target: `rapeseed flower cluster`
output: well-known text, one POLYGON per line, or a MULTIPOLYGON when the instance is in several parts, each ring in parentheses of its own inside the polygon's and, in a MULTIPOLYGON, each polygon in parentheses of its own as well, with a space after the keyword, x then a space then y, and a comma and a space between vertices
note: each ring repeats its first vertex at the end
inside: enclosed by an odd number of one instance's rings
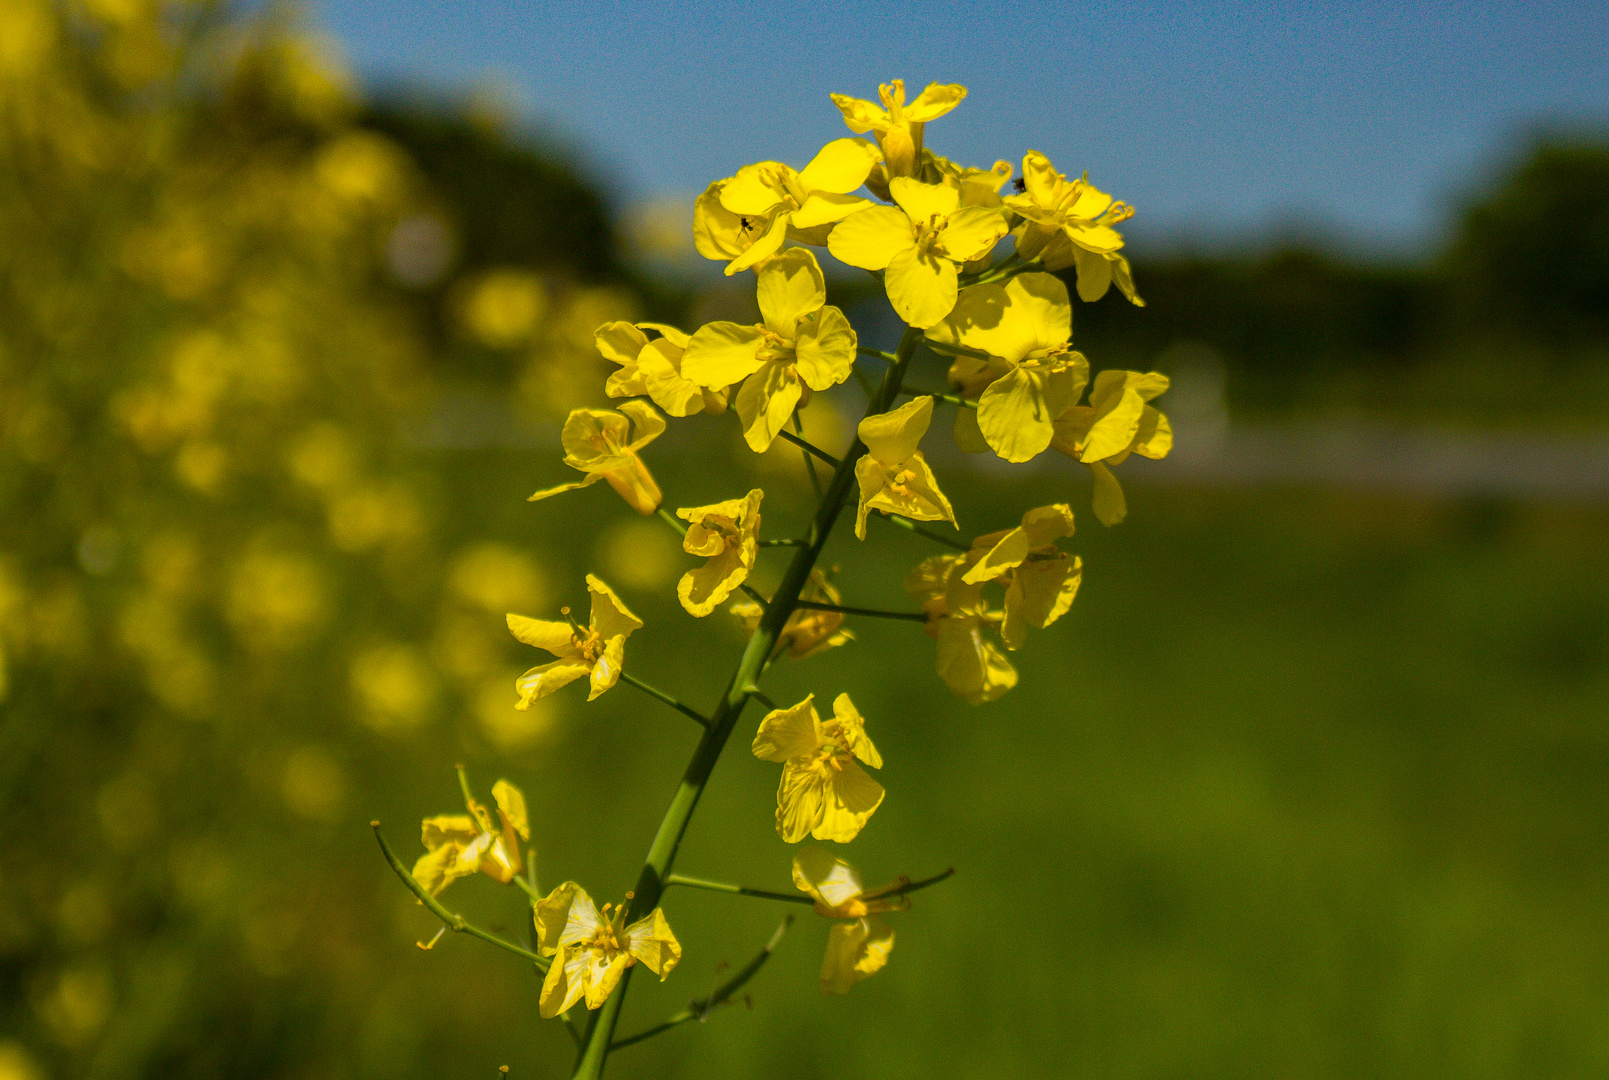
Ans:
MULTIPOLYGON (((699 722, 704 734, 634 893, 601 909, 572 881, 533 902, 537 947, 548 965, 540 999, 542 1016, 604 1005, 634 963, 667 977, 682 955, 658 900, 670 884, 790 899, 785 895, 679 877, 669 867, 701 786, 751 698, 768 706, 750 741, 754 757, 782 766, 773 818, 783 843, 855 841, 890 793, 871 775, 885 764, 850 693, 838 693, 826 718, 810 693, 788 708, 774 705, 758 685, 772 662, 816 656, 853 640, 846 618, 887 617, 920 624, 936 645, 936 674, 953 693, 975 706, 998 699, 1019 680, 1008 656, 1070 611, 1082 579, 1082 561, 1058 545, 1074 534, 1074 510, 1065 500, 1026 510, 1015 526, 960 540, 960 516, 921 447, 940 405, 956 410, 950 425, 957 447, 1020 465, 1054 449, 1089 468, 1094 514, 1113 525, 1127 510, 1112 469, 1132 454, 1160 458, 1171 448, 1171 428, 1152 403, 1169 385, 1162 374, 1092 369, 1072 343, 1073 301, 1060 271, 1072 272, 1080 300, 1095 302, 1112 286, 1139 305, 1118 225, 1134 211, 1030 149, 1011 194, 1012 163, 980 168, 956 164, 926 147, 926 127, 964 102, 965 88, 933 84, 912 98, 898 79, 880 88, 877 102, 833 96, 853 137, 832 141, 803 167, 763 160, 711 183, 694 206, 693 227, 697 250, 733 275, 752 270, 760 322, 711 321, 695 328, 615 321, 597 328, 597 350, 615 365, 604 392, 625 400, 616 411, 578 407, 563 427, 564 462, 586 478, 536 492, 537 500, 605 480, 640 514, 657 514, 681 534, 683 552, 705 561, 684 572, 675 590, 685 612, 702 619, 726 602, 750 640, 726 694, 708 716, 625 672, 624 641, 643 625, 608 586, 589 574, 589 624, 507 616, 514 636, 557 657, 516 679, 520 708, 586 675, 592 700, 622 679, 699 722), (762 538, 762 489, 670 513, 641 452, 676 419, 731 410, 746 447, 762 453, 783 437, 834 469, 803 537, 762 538), (902 582, 914 611, 848 607, 817 559, 852 501, 855 537, 865 540, 869 520, 888 520, 950 548, 921 562, 902 582), (866 347, 841 309, 829 303, 829 280, 813 247, 876 277, 906 329, 894 353, 866 347), (818 395, 850 380, 863 356, 882 362, 881 385, 861 377, 868 401, 849 447, 826 450, 805 441, 800 415, 818 395), (766 597, 748 583, 767 548, 789 553, 780 584, 766 597), (908 390, 909 370, 930 359, 954 392, 908 390), (1014 252, 998 259, 995 251, 1009 236, 1014 252)), ((793 857, 792 880, 819 914, 833 921, 820 976, 824 992, 838 994, 887 965, 895 937, 881 916, 910 906, 910 880, 867 891, 854 867, 824 849, 806 846, 793 857)), ((525 816, 508 811, 499 787, 500 828, 471 800, 472 817, 431 818, 417 878, 430 890, 479 870, 502 882, 518 875, 525 816)), ((589 1038, 582 1065, 608 1052, 608 1030, 600 1050, 589 1038)), ((705 1011, 731 998, 731 985, 702 1004, 705 1011)))

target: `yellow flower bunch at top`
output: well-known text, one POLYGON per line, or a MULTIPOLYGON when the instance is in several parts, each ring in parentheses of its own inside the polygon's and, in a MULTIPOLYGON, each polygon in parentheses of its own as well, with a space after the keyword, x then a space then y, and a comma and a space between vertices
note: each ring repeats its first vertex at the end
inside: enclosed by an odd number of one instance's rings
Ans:
POLYGON ((547 651, 558 657, 555 661, 529 669, 515 681, 520 698, 517 708, 529 708, 531 703, 586 675, 590 680, 589 702, 615 685, 622 670, 625 639, 644 624, 630 612, 610 588, 590 573, 585 580, 592 598, 589 626, 584 629, 575 623, 538 620, 511 613, 506 616, 510 632, 521 642, 547 651))
POLYGON ((882 768, 882 759, 864 730, 864 723, 847 694, 840 694, 834 702, 834 718, 823 723, 813 704, 813 694, 792 708, 772 710, 762 721, 751 748, 757 758, 784 764, 776 814, 777 833, 788 843, 796 843, 809 834, 817 839, 847 842, 854 838, 884 799, 884 789, 860 767, 882 768))
POLYGON ((653 513, 662 500, 662 493, 637 452, 662 434, 666 426, 664 418, 649 404, 639 401, 630 401, 623 404, 618 412, 588 408, 572 409, 562 430, 561 440, 566 452, 564 463, 587 474, 584 480, 537 491, 527 501, 538 501, 605 480, 636 510, 644 515, 653 513))
POLYGON ((597 1010, 615 989, 626 970, 640 961, 664 981, 680 961, 682 950, 659 907, 650 913, 627 926, 624 921, 632 893, 626 893, 626 903, 616 906, 606 903, 601 912, 584 889, 573 881, 561 885, 535 905, 534 920, 539 953, 553 958, 540 991, 539 1012, 543 1018, 553 1018, 584 999, 589 1010, 597 1010))
POLYGON ((438 894, 455 879, 481 873, 503 884, 509 884, 525 868, 519 841, 529 840, 530 834, 525 799, 519 789, 500 779, 491 789, 499 821, 495 825, 485 806, 470 796, 466 786, 465 799, 469 814, 446 814, 424 819, 422 826, 422 840, 428 852, 416 861, 411 874, 432 896, 438 894))
POLYGON ((1006 199, 1004 204, 1023 220, 1014 232, 1018 254, 1027 259, 1040 258, 1048 271, 1076 266, 1079 295, 1086 301, 1098 300, 1114 281, 1129 300, 1138 306, 1145 304, 1135 292, 1129 263, 1119 252, 1125 242, 1113 226, 1133 216, 1134 209, 1091 186, 1085 178, 1068 181, 1039 151, 1029 151, 1024 160, 1022 193, 1006 199))
POLYGON ((791 249, 768 261, 758 272, 757 298, 764 322, 752 326, 723 321, 706 324, 692 335, 682 362, 683 375, 707 387, 721 387, 743 380, 735 404, 749 446, 758 453, 768 448, 798 407, 807 402, 808 391, 827 389, 849 378, 857 350, 857 336, 840 309, 826 305, 826 282, 813 253, 803 249, 791 249))
POLYGON ((970 398, 978 399, 978 409, 958 409, 955 438, 962 449, 981 450, 978 439, 1008 462, 1026 462, 1050 446, 1055 433, 1055 420, 1077 401, 1088 381, 1088 361, 1070 348, 1071 310, 1065 285, 1050 273, 1023 273, 1002 284, 977 284, 964 289, 952 313, 928 331, 928 338, 988 353, 989 360, 959 355, 952 364, 948 378, 970 398))

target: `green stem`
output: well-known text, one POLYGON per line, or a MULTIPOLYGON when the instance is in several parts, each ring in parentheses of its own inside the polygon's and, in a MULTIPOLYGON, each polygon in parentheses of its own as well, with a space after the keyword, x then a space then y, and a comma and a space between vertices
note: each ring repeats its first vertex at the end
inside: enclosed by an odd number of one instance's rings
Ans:
MULTIPOLYGON (((711 774, 750 697, 746 688, 753 684, 793 611, 854 483, 854 464, 866 451, 858 436, 832 475, 806 536, 809 545, 797 550, 747 646, 706 731, 695 750, 653 840, 636 885, 627 918, 628 923, 651 913, 657 906, 680 843, 711 774)), ((634 969, 628 967, 617 990, 590 1017, 585 1043, 572 1076, 581 1080, 599 1080, 634 969)), ((867 416, 888 411, 896 396, 906 371, 922 337, 922 331, 909 327, 901 337, 895 361, 889 368, 875 398, 868 404, 867 416)))
POLYGON ((957 539, 944 536, 920 526, 902 517, 882 514, 870 515, 872 520, 887 522, 959 551, 971 551, 971 545, 957 539))
POLYGON ((765 963, 793 921, 793 916, 788 914, 760 953, 743 968, 706 998, 695 1000, 685 1009, 660 1024, 629 1037, 611 1042, 609 1049, 616 1049, 639 1042, 691 1020, 703 1020, 715 1009, 727 1003, 733 994, 751 979, 765 963))
POLYGON ((927 622, 927 614, 920 612, 896 612, 845 606, 801 600, 797 602, 797 607, 813 610, 833 612, 850 615, 921 622, 927 622))
POLYGON ((927 348, 937 353, 954 356, 963 356, 987 360, 991 358, 991 354, 985 351, 931 339, 926 341, 927 348))
POLYGON ((714 891, 809 905, 814 902, 812 898, 802 893, 781 893, 690 877, 673 873, 667 877, 665 883, 667 887, 675 885, 714 891))
POLYGON ((876 388, 868 376, 859 369, 861 368, 857 365, 851 368, 851 374, 853 375, 865 394, 868 400, 875 396, 876 392, 876 388))
POLYGON ((790 538, 786 539, 780 539, 762 540, 758 541, 758 547, 803 547, 808 546, 808 542, 802 539, 796 538, 790 538))
MULTIPOLYGON (((813 455, 832 467, 837 468, 840 464, 839 460, 795 434, 784 430, 778 430, 778 436, 798 446, 809 455, 813 455)), ((806 463, 811 470, 811 476, 815 476, 813 464, 807 455, 806 463)), ((797 413, 794 421, 798 422, 797 413)))
POLYGON ((882 360, 892 365, 898 362, 898 357, 885 351, 863 346, 857 346, 857 352, 862 355, 882 360))
POLYGON ((692 719, 706 729, 709 727, 709 720, 701 714, 670 695, 665 693, 622 670, 620 674, 620 679, 692 719))
POLYGON ((398 876, 423 905, 445 923, 448 929, 478 938, 528 960, 545 972, 550 963, 547 959, 470 924, 461 916, 450 912, 425 890, 400 861, 381 834, 378 821, 371 821, 371 827, 387 861, 398 876))
POLYGON ((689 526, 685 524, 662 506, 659 506, 656 511, 657 515, 674 529, 681 535, 685 537, 689 526))
POLYGON ((917 396, 930 396, 941 402, 961 407, 978 409, 978 402, 974 400, 947 393, 925 389, 906 387, 901 390, 902 395, 917 396))
MULTIPOLYGON (((799 437, 793 441, 801 447, 803 460, 813 490, 818 500, 822 493, 822 487, 816 468, 813 454, 820 454, 825 458, 825 454, 803 439, 803 427, 799 412, 795 411, 792 418, 795 430, 799 437)), ((830 464, 836 465, 836 460, 829 460, 830 464)), ((786 435, 785 431, 779 433, 786 435)))

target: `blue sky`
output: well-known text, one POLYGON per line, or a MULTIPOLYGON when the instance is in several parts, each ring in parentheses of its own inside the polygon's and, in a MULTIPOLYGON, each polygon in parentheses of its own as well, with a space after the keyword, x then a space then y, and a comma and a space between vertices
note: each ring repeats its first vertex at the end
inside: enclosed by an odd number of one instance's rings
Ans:
POLYGON ((309 13, 368 87, 501 88, 523 119, 578 155, 622 204, 693 193, 751 161, 774 158, 802 166, 822 143, 847 134, 828 92, 875 98, 879 80, 960 82, 971 91, 961 109, 928 127, 928 145, 952 158, 981 166, 1037 148, 1068 173, 1088 170, 1092 181, 1139 207, 1131 237, 1232 243, 1311 221, 1363 248, 1408 253, 1433 243, 1456 193, 1476 186, 1520 134, 1539 121, 1609 126, 1609 3, 1066 3, 787 4, 766 0, 698 5, 438 0, 310 0, 309 13))

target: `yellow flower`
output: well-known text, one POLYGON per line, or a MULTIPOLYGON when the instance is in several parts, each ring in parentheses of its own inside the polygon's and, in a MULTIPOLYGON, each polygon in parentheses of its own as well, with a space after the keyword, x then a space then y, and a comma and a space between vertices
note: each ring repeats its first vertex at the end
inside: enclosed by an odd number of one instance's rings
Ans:
POLYGON ((882 151, 888 177, 913 177, 922 158, 924 124, 950 112, 966 97, 966 87, 932 83, 913 101, 906 103, 903 79, 879 86, 880 106, 871 102, 837 94, 830 98, 843 114, 847 126, 855 134, 872 133, 882 151))
POLYGON ((639 401, 630 401, 621 405, 619 412, 588 408, 575 409, 570 412, 560 436, 566 452, 564 463, 587 474, 584 480, 537 491, 527 501, 536 501, 605 480, 638 512, 645 515, 653 513, 662 499, 661 492, 637 452, 660 435, 666 428, 665 419, 649 404, 639 401), (635 439, 630 438, 633 426, 636 431, 635 439))
POLYGON ((765 322, 751 326, 725 321, 706 324, 693 334, 682 362, 682 375, 706 387, 723 387, 746 379, 734 402, 749 446, 758 453, 767 449, 798 406, 808 402, 808 391, 822 391, 850 377, 858 344, 855 332, 839 308, 825 305, 826 284, 814 254, 804 249, 791 249, 768 261, 758 272, 758 303, 765 322))
POLYGON ((1071 181, 1055 170, 1046 156, 1036 150, 1024 156, 1023 192, 1004 201, 1006 206, 1024 219, 1015 231, 1017 252, 1025 258, 1041 257, 1047 270, 1057 270, 1076 265, 1079 295, 1086 301, 1098 300, 1114 281, 1129 300, 1139 306, 1145 305, 1135 292, 1129 263, 1120 253, 1124 240, 1112 226, 1133 216, 1134 209, 1091 186, 1085 177, 1071 181))
POLYGON ((681 949, 660 908, 626 926, 624 922, 632 892, 619 907, 605 903, 601 913, 585 890, 573 881, 562 884, 536 905, 534 914, 538 951, 553 958, 540 993, 539 1014, 549 1019, 569 1009, 584 996, 588 1010, 598 1009, 616 987, 625 971, 640 961, 664 981, 680 961, 681 949))
MULTIPOLYGON (((738 216, 739 230, 752 241, 725 267, 727 276, 746 269, 776 253, 789 235, 820 243, 819 231, 872 204, 869 200, 847 194, 863 184, 871 167, 882 158, 878 150, 864 139, 844 138, 827 144, 805 168, 797 171, 782 162, 769 161, 743 167, 735 176, 723 182, 716 195, 726 213, 738 216)), ((695 203, 695 231, 699 211, 695 203)))
POLYGON ((1090 392, 1089 405, 1071 407, 1057 417, 1052 447, 1088 465, 1094 476, 1093 508, 1099 520, 1109 526, 1121 522, 1126 515, 1126 504, 1121 487, 1108 467, 1122 463, 1132 452, 1155 459, 1164 458, 1172 447, 1172 431, 1166 416, 1147 403, 1167 390, 1170 382, 1164 374, 1109 370, 1097 374, 1090 392))
POLYGON ((669 415, 683 417, 705 412, 720 414, 727 408, 727 392, 708 390, 683 377, 680 370, 689 335, 678 328, 664 324, 615 321, 599 327, 594 334, 596 345, 605 358, 622 366, 606 381, 606 392, 611 398, 647 396, 669 415), (661 336, 650 341, 644 330, 653 330, 661 336))
MULTIPOLYGON (((773 656, 784 654, 794 659, 802 659, 854 639, 853 631, 841 628, 845 617, 841 612, 796 608, 784 625, 773 649, 773 656)), ((841 593, 829 582, 821 568, 813 568, 800 599, 835 605, 841 602, 841 593)), ((741 620, 747 633, 754 633, 765 610, 756 602, 742 601, 733 604, 729 611, 741 620)))
POLYGON ((863 540, 868 512, 874 509, 916 520, 946 520, 955 525, 955 518, 949 501, 938 488, 936 479, 917 446, 930 425, 934 401, 929 395, 917 398, 890 412, 865 418, 858 426, 858 435, 869 451, 855 465, 860 494, 855 533, 863 540))
POLYGON ((791 709, 770 711, 762 721, 751 748, 759 759, 783 763, 775 823, 780 837, 792 844, 808 836, 843 843, 852 840, 884 799, 884 789, 863 770, 858 762, 880 769, 883 761, 865 732, 864 723, 847 694, 840 694, 834 702, 834 718, 823 723, 814 707, 812 695, 791 709))
POLYGON ((852 984, 883 968, 894 943, 893 931, 874 916, 882 912, 901 911, 909 907, 908 897, 886 895, 909 882, 903 878, 878 890, 864 891, 858 871, 850 864, 813 845, 801 849, 793 862, 793 877, 796 887, 814 898, 817 913, 827 918, 855 920, 835 925, 831 930, 821 973, 822 991, 828 994, 844 994, 852 984))
POLYGON ((466 794, 467 814, 440 815, 423 820, 422 839, 428 852, 417 860, 412 872, 415 879, 432 895, 437 895, 453 880, 480 872, 503 884, 509 884, 524 869, 520 840, 529 840, 530 832, 523 793, 506 781, 499 779, 492 790, 500 824, 494 826, 486 807, 466 794))
POLYGON ((1014 651, 1022 646, 1028 626, 1041 630, 1060 618, 1072 605, 1081 581, 1081 559, 1058 550, 1055 541, 1074 534, 1074 517, 1071 508, 1063 503, 1027 510, 1019 527, 976 538, 967 559, 970 564, 960 580, 969 586, 995 580, 1007 585, 1000 635, 1007 648, 1014 651))
MULTIPOLYGON (((730 262, 745 254, 765 232, 765 221, 730 212, 720 202, 720 194, 731 178, 711 183, 694 202, 694 241, 696 250, 707 259, 730 262)), ((752 265, 758 266, 766 260, 762 258, 753 261, 752 265)))
POLYGON ((937 640, 936 670, 951 692, 976 705, 996 699, 1016 685, 1018 674, 993 642, 985 636, 984 629, 1001 624, 1002 613, 991 611, 983 597, 983 585, 965 582, 964 575, 971 562, 967 554, 932 556, 907 575, 904 586, 908 594, 921 603, 928 616, 927 633, 937 640))
POLYGON ((706 616, 746 579, 755 562, 761 518, 759 510, 764 491, 753 489, 743 498, 701 507, 677 509, 677 516, 691 523, 684 539, 683 548, 688 553, 707 557, 708 561, 701 567, 687 572, 678 583, 678 595, 684 608, 695 617, 706 616))
POLYGON ((952 365, 949 379, 978 401, 978 409, 959 408, 956 423, 956 440, 964 449, 976 446, 977 437, 1008 462, 1025 462, 1047 449, 1055 433, 1054 420, 1079 399, 1088 380, 1088 362, 1080 353, 1070 350, 1071 308, 1065 285, 1052 274, 1030 273, 1017 275, 1003 284, 979 284, 963 289, 951 315, 928 331, 928 337, 989 353, 991 360, 959 356, 952 365))
POLYGON ((958 265, 987 257, 1007 229, 1002 213, 995 208, 962 205, 960 189, 944 184, 928 184, 897 176, 889 185, 896 207, 872 206, 841 221, 828 238, 829 252, 846 264, 874 271, 883 270, 885 289, 895 311, 906 324, 925 329, 941 321, 955 305, 958 289, 958 265))
POLYGON ((527 709, 535 701, 584 676, 590 676, 589 702, 611 688, 620 677, 625 639, 644 624, 630 612, 611 589, 590 573, 585 580, 592 598, 589 626, 584 630, 572 622, 542 621, 511 613, 506 616, 510 632, 521 642, 549 651, 559 659, 530 669, 515 681, 521 698, 516 708, 527 709))

